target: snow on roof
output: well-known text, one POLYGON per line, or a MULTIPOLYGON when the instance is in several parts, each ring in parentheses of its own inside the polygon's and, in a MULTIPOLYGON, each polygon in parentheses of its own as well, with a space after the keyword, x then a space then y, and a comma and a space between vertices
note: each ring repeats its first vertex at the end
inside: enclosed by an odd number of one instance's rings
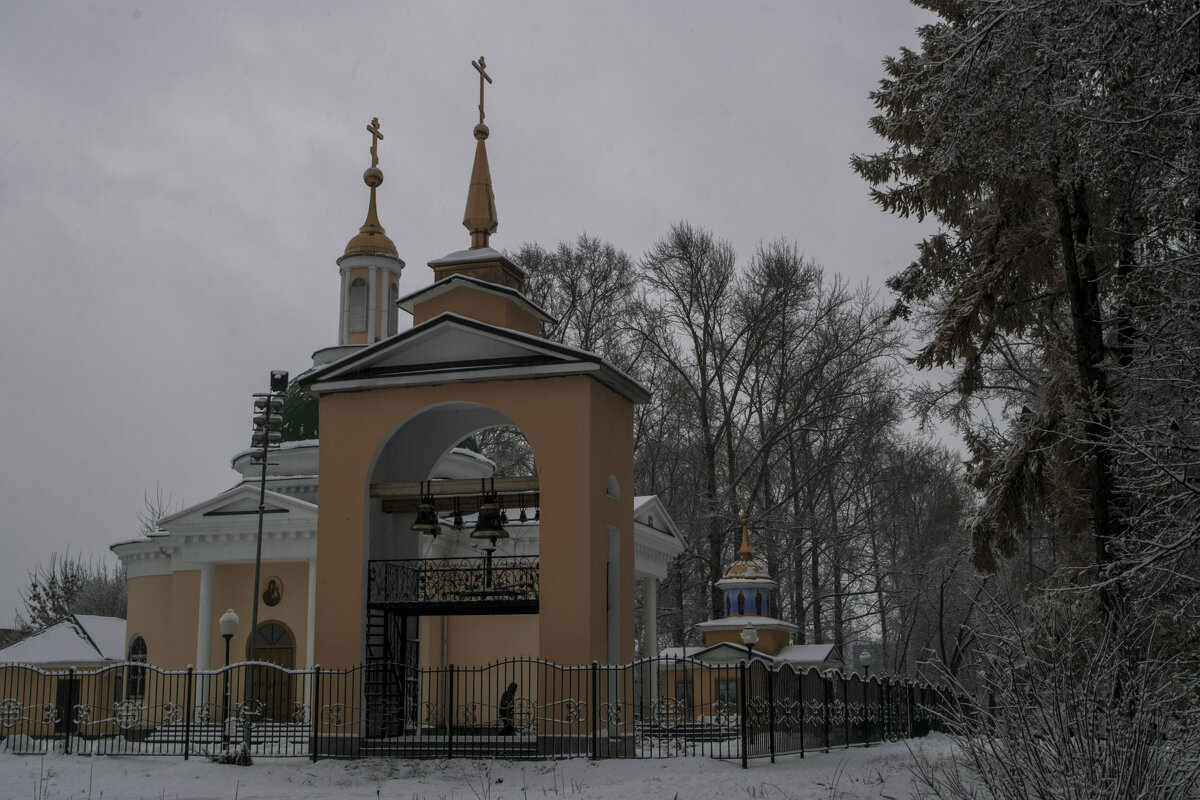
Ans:
POLYGON ((42 666, 54 666, 76 664, 92 664, 108 661, 121 661, 124 657, 125 619, 90 615, 73 615, 56 624, 48 627, 11 646, 0 651, 0 663, 18 663, 42 666))
POLYGON ((795 624, 776 618, 754 615, 742 615, 718 618, 697 623, 694 627, 701 630, 710 629, 740 629, 751 625, 756 628, 793 631, 799 629, 795 624))
POLYGON ((833 644, 797 644, 784 646, 776 655, 776 660, 788 663, 799 664, 822 664, 828 662, 841 663, 840 655, 833 644))

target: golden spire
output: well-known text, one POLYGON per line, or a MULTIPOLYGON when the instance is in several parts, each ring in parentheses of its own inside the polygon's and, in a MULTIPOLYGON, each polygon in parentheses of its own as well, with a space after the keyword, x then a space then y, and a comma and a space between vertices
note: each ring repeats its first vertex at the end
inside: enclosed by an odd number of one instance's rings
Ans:
POLYGON ((372 137, 371 154, 371 165, 363 174, 363 180, 370 189, 369 205, 366 220, 356 236, 351 239, 345 249, 345 256, 364 254, 382 254, 398 259, 398 253, 394 244, 387 236, 378 218, 376 203, 376 188, 383 183, 383 172, 378 167, 377 143, 384 138, 380 130, 377 116, 366 128, 372 137))
POLYGON ((748 517, 746 499, 746 490, 744 478, 741 482, 742 500, 742 513, 741 517, 742 525, 742 537, 740 546, 737 552, 738 560, 743 561, 749 561, 754 559, 754 551, 749 539, 748 530, 748 517))
POLYGON ((484 123, 484 82, 492 83, 492 79, 486 72, 486 64, 482 55, 478 61, 472 61, 472 65, 480 74, 479 124, 474 127, 474 134, 477 144, 463 223, 471 235, 471 250, 489 247, 489 236, 499 228, 487 157, 485 142, 489 134, 489 129, 484 123))

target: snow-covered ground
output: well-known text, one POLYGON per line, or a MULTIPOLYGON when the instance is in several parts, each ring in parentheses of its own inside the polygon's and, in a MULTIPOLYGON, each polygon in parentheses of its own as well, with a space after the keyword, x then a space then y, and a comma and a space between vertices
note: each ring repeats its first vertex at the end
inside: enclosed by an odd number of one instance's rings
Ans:
POLYGON ((935 733, 928 738, 807 755, 781 757, 773 766, 767 759, 752 761, 747 771, 737 762, 698 757, 645 760, 611 760, 515 761, 370 759, 353 761, 324 760, 315 764, 305 759, 260 759, 250 768, 216 764, 202 758, 109 756, 91 757, 71 755, 21 756, 0 753, 0 798, 43 800, 90 798, 94 800, 237 800, 335 798, 339 800, 398 798, 405 800, 525 800, 529 798, 556 798, 730 800, 791 798, 844 800, 909 797, 913 787, 909 746, 939 760, 950 758, 949 738, 935 733))

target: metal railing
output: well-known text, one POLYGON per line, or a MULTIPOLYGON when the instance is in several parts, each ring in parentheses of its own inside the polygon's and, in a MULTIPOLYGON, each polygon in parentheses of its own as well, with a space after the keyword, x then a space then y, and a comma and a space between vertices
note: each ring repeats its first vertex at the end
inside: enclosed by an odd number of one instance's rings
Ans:
POLYGON ((368 567, 368 602, 375 607, 392 609, 403 612, 427 614, 448 613, 536 613, 538 609, 539 565, 537 556, 488 557, 370 561, 368 567))
POLYGON ((261 662, 245 662, 214 670, 165 670, 139 663, 121 663, 93 670, 48 671, 24 665, 0 665, 0 751, 34 755, 55 749, 86 754, 217 755, 239 747, 248 729, 252 756, 364 757, 369 756, 550 758, 554 757, 633 758, 707 756, 742 760, 924 735, 956 700, 947 690, 904 681, 768 666, 760 661, 714 664, 686 659, 648 659, 625 665, 562 666, 534 659, 515 659, 481 667, 414 668, 396 664, 390 672, 417 688, 367 699, 368 671, 362 666, 344 670, 291 670, 261 662))

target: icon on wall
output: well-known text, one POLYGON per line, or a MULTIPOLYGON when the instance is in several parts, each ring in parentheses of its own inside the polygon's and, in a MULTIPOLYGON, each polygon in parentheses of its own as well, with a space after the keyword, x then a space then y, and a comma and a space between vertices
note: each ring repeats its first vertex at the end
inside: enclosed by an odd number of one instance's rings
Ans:
POLYGON ((283 590, 282 582, 277 576, 272 576, 267 578, 266 588, 263 593, 262 598, 264 603, 269 607, 273 607, 279 604, 282 598, 283 590))

